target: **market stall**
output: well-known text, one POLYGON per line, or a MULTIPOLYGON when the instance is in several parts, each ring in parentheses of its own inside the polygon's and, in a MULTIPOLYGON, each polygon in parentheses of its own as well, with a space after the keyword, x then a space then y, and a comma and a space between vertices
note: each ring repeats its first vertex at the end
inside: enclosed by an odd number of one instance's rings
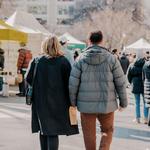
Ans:
POLYGON ((82 50, 86 48, 86 43, 82 42, 75 38, 70 34, 68 33, 66 33, 64 34, 58 38, 62 38, 62 37, 67 39, 68 49, 72 50, 77 49, 78 49, 82 50))
POLYGON ((144 39, 142 38, 132 44, 128 46, 127 45, 124 49, 124 52, 129 53, 134 53, 138 56, 136 57, 140 57, 144 56, 144 53, 148 51, 150 51, 150 43, 144 39))

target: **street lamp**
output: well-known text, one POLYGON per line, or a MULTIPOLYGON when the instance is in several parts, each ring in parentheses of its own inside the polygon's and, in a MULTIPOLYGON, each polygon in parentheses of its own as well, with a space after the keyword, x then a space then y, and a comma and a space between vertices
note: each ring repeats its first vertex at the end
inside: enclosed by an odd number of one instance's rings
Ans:
POLYGON ((124 48, 124 45, 126 37, 126 34, 124 33, 122 33, 122 39, 121 50, 125 49, 124 48))

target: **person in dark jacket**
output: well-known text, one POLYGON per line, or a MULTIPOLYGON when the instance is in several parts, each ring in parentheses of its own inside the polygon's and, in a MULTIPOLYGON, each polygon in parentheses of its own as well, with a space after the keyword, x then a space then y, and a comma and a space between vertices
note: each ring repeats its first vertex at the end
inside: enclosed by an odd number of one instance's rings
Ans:
MULTIPOLYGON (((2 75, 2 74, 1 70, 2 72, 4 68, 4 62, 5 60, 4 55, 4 51, 1 47, 0 49, 0 75, 2 75)), ((0 91, 2 91, 3 85, 3 78, 4 77, 0 76, 0 91)))
POLYGON ((129 60, 125 54, 126 53, 122 53, 122 55, 119 60, 120 60, 120 63, 122 67, 124 73, 126 76, 126 73, 130 63, 129 64, 129 60))
POLYGON ((140 123, 141 114, 140 111, 140 96, 141 94, 143 98, 144 108, 144 121, 145 119, 144 123, 147 123, 148 115, 148 107, 147 109, 145 105, 144 94, 143 96, 144 92, 144 87, 142 79, 142 71, 145 61, 145 59, 143 58, 137 58, 134 63, 132 63, 129 67, 127 74, 128 80, 131 85, 132 83, 132 93, 134 94, 135 100, 136 117, 136 122, 139 123, 140 123))
POLYGON ((68 59, 71 65, 72 66, 74 62, 74 57, 72 51, 67 48, 67 44, 68 46, 67 42, 68 42, 67 38, 62 36, 62 38, 61 36, 59 40, 62 47, 62 51, 64 52, 64 56, 68 59))
POLYGON ((29 64, 32 59, 32 54, 30 50, 28 50, 25 46, 27 45, 24 43, 20 43, 21 47, 18 51, 19 53, 18 59, 17 62, 17 72, 18 74, 22 74, 23 79, 21 83, 19 83, 19 93, 15 94, 18 96, 25 96, 26 87, 25 83, 24 76, 27 70, 29 64))
POLYGON ((89 39, 90 45, 83 54, 78 57, 73 67, 70 77, 69 82, 69 86, 70 98, 72 106, 77 107, 81 114, 81 121, 85 144, 86 150, 96 150, 96 120, 97 118, 101 125, 102 139, 101 137, 100 148, 102 150, 109 150, 112 139, 114 125, 114 111, 118 109, 116 91, 119 97, 119 111, 128 106, 127 105, 127 97, 126 92, 125 77, 120 64, 117 58, 113 55, 105 48, 101 46, 103 40, 103 36, 101 31, 96 31, 91 33, 89 39))
POLYGON ((4 54, 4 50, 0 48, 0 70, 2 71, 4 68, 4 60, 5 62, 4 54))
POLYGON ((146 108, 147 106, 149 110, 148 125, 149 127, 150 125, 150 60, 146 62, 143 68, 143 73, 144 87, 144 97, 146 104, 146 108))
POLYGON ((118 49, 114 49, 113 48, 112 53, 117 59, 119 59, 119 54, 118 49))
POLYGON ((76 60, 78 58, 79 54, 78 49, 76 49, 74 53, 74 60, 76 60))
MULTIPOLYGON (((56 36, 52 36, 47 38, 42 45, 43 54, 38 58, 39 60, 33 88, 32 117, 32 132, 34 133, 40 131, 40 138, 41 150, 58 150, 58 142, 59 144, 58 135, 72 135, 78 133, 78 125, 71 126, 69 118, 69 105, 70 107, 69 92, 68 85, 70 72, 71 70, 71 66, 68 60, 64 57, 60 47, 59 42, 56 36)), ((31 85, 33 80, 33 75, 35 63, 35 58, 31 63, 30 67, 29 67, 27 72, 26 77, 27 82, 31 85)))
POLYGON ((146 61, 149 61, 150 57, 150 52, 148 51, 146 51, 145 56, 146 61))

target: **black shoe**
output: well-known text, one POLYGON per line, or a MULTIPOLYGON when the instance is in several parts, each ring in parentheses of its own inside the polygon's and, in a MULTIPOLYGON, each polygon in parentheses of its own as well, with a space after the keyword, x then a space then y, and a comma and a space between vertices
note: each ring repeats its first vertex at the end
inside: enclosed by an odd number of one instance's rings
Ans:
POLYGON ((150 128, 150 121, 149 119, 148 125, 150 128))
POLYGON ((16 96, 18 96, 22 93, 17 93, 16 96))
POLYGON ((26 95, 22 93, 17 93, 16 95, 20 97, 24 97, 26 95))

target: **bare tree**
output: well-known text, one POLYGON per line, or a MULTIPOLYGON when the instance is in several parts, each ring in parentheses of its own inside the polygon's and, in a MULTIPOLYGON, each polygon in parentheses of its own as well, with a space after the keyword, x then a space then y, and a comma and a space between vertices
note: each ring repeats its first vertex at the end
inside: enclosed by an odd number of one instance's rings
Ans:
POLYGON ((3 0, 0 0, 0 7, 1 9, 2 5, 3 0))
POLYGON ((125 45, 134 41, 141 37, 146 37, 146 32, 148 32, 150 33, 145 26, 143 26, 132 20, 132 14, 125 10, 123 11, 114 11, 110 9, 105 9, 107 10, 97 12, 97 11, 90 14, 90 18, 87 18, 87 19, 77 23, 71 28, 70 32, 75 35, 79 37, 81 39, 85 39, 86 36, 89 31, 96 30, 102 30, 102 31, 104 34, 105 44, 107 48, 111 49, 116 48, 120 49, 125 45))
POLYGON ((14 12, 14 8, 13 5, 14 7, 13 3, 14 4, 13 0, 0 0, 0 18, 5 19, 3 18, 7 18, 11 13, 12 15, 13 10, 14 12))
MULTIPOLYGON (((74 18, 70 20, 73 24, 70 29, 69 32, 80 39, 85 41, 87 35, 90 31, 95 30, 102 30, 104 34, 105 44, 109 49, 118 48, 118 49, 122 49, 124 45, 129 44, 141 37, 144 37, 148 39, 150 36, 150 26, 148 26, 149 22, 148 19, 146 24, 145 24, 143 16, 143 8, 144 8, 141 2, 141 0, 124 0, 126 1, 118 0, 76 0, 78 1, 76 11, 74 18)), ((55 31, 60 32, 60 28, 55 28, 55 31)), ((143 0, 146 1, 149 3, 149 0, 143 0)), ((63 32, 66 32, 65 28, 63 32)), ((149 8, 147 4, 146 6, 149 8)), ((147 13, 148 15, 148 10, 147 13)), ((68 27, 67 30, 68 32, 68 27)))

